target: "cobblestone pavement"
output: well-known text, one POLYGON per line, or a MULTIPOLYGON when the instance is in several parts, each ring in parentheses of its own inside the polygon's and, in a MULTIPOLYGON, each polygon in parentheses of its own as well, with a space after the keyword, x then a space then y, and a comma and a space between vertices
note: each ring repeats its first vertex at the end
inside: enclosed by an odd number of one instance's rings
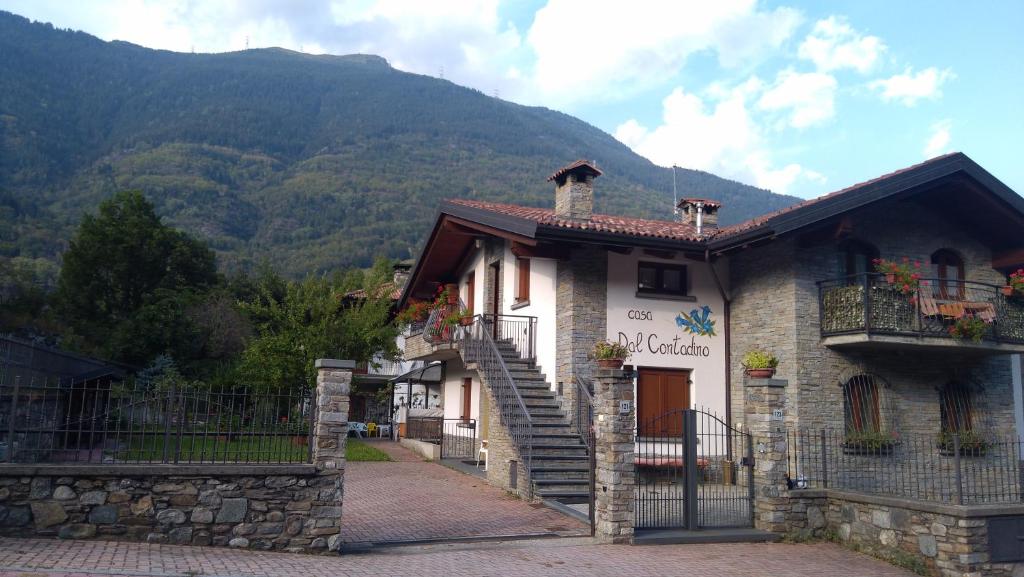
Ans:
POLYGON ((831 544, 729 544, 657 546, 593 545, 589 539, 567 538, 525 541, 388 548, 374 553, 337 556, 318 556, 218 548, 91 541, 75 541, 0 539, 0 577, 89 577, 108 576, 299 577, 447 577, 584 576, 591 577, 712 575, 716 577, 759 577, 767 575, 794 577, 909 577, 913 574, 831 544))
POLYGON ((589 527, 572 518, 538 504, 530 504, 512 496, 480 479, 422 459, 410 451, 392 442, 372 441, 368 443, 384 450, 395 460, 391 462, 353 462, 346 464, 342 528, 345 543, 372 543, 461 537, 553 534, 564 535, 589 535, 589 527))

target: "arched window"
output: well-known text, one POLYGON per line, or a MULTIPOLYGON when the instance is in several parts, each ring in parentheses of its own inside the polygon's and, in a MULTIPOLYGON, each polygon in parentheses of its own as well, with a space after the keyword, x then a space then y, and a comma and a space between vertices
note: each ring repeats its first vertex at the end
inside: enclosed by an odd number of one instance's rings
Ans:
POLYGON ((854 283, 861 282, 852 276, 873 272, 874 268, 872 261, 879 257, 879 252, 877 248, 870 244, 862 241, 854 240, 848 240, 840 244, 840 267, 844 276, 851 277, 849 282, 854 283))
POLYGON ((881 421, 879 407, 879 392, 877 383, 875 378, 869 375, 856 375, 843 384, 845 429, 847 433, 881 433, 881 421))
POLYGON ((948 249, 940 249, 931 255, 931 261, 935 285, 933 293, 936 298, 949 299, 962 299, 964 295, 964 264, 960 256, 948 249))
POLYGON ((942 433, 965 433, 973 431, 973 407, 971 391, 968 387, 958 382, 950 382, 940 390, 940 407, 941 429, 942 433))

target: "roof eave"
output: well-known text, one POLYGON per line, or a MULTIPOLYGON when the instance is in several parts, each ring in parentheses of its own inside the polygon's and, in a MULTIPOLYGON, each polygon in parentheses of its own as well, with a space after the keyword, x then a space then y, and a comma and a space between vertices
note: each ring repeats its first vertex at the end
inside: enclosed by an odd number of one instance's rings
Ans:
POLYGON ((624 245, 651 248, 675 250, 697 249, 704 250, 707 245, 705 241, 698 241, 649 236, 633 235, 592 230, 562 227, 542 224, 538 225, 536 236, 537 240, 562 241, 575 241, 595 244, 614 245, 624 245))

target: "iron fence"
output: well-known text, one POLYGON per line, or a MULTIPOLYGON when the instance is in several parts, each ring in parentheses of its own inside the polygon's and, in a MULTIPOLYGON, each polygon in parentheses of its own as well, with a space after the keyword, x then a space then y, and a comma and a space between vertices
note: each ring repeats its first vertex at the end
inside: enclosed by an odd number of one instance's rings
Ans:
POLYGON ((787 432, 789 453, 788 473, 790 485, 795 488, 831 488, 871 494, 958 504, 1012 503, 1024 501, 1022 490, 1021 443, 1017 436, 982 436, 971 433, 951 433, 939 435, 916 434, 895 436, 880 434, 869 435, 829 430, 801 430, 787 432))
POLYGON ((573 383, 574 390, 573 403, 570 426, 572 431, 580 435, 589 452, 593 450, 592 440, 594 403, 590 384, 576 376, 573 383))
POLYGON ((1024 299, 1003 294, 1002 287, 970 281, 951 281, 940 279, 919 279, 919 286, 899 286, 889 282, 885 275, 867 273, 819 282, 819 308, 821 332, 823 336, 863 333, 938 337, 1016 343, 1024 343, 1024 299))
POLYGON ((315 408, 310 390, 302 388, 284 391, 255 391, 245 387, 213 387, 190 385, 145 386, 122 383, 107 379, 80 380, 48 379, 24 381, 18 377, 0 383, 0 462, 13 463, 218 463, 259 464, 311 462, 311 425, 315 408))
POLYGON ((409 417, 406 426, 406 437, 441 446, 441 459, 469 459, 475 457, 478 449, 478 432, 477 421, 473 419, 446 419, 439 417, 409 417))
POLYGON ((493 339, 498 342, 504 342, 510 344, 518 354, 520 359, 534 362, 536 358, 536 317, 515 315, 483 315, 484 322, 493 339))

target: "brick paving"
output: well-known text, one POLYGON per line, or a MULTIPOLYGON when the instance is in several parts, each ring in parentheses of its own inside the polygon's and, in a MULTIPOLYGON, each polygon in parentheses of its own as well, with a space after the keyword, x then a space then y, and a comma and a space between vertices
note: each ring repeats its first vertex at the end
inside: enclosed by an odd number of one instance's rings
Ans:
POLYGON ((728 544, 657 546, 593 545, 588 539, 572 538, 509 542, 388 548, 376 553, 335 556, 318 556, 216 548, 112 542, 0 539, 0 577, 190 576, 217 577, 383 577, 395 576, 442 577, 586 576, 591 577, 713 575, 717 577, 758 577, 771 574, 795 577, 908 577, 913 574, 831 544, 728 544))
POLYGON ((351 462, 346 465, 342 527, 344 543, 371 543, 469 537, 553 534, 563 535, 589 535, 589 526, 542 505, 528 503, 516 498, 478 478, 458 472, 438 464, 426 461, 396 443, 385 441, 368 441, 372 445, 385 451, 395 460, 391 462, 351 462))

